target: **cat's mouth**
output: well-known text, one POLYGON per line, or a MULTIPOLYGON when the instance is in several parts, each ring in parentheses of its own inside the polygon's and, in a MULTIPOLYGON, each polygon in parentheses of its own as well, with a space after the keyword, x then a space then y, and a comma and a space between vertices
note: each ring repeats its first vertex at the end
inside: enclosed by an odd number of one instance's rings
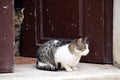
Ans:
POLYGON ((83 54, 81 55, 83 56, 87 56, 89 54, 89 50, 85 50, 83 54))

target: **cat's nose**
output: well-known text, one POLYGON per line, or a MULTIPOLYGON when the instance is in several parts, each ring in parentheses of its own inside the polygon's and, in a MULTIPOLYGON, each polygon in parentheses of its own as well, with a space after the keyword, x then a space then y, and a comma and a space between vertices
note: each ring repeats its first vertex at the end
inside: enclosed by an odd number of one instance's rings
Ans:
POLYGON ((89 50, 87 50, 85 55, 84 55, 85 57, 88 53, 89 55, 89 50))
POLYGON ((91 50, 88 50, 88 54, 90 51, 91 50))

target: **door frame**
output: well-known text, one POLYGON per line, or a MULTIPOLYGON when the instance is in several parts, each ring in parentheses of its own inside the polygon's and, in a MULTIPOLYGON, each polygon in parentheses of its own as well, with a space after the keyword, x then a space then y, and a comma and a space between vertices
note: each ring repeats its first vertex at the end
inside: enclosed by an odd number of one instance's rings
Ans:
POLYGON ((14 5, 14 0, 0 0, 0 25, 1 23, 0 28, 0 73, 2 72, 4 73, 9 72, 13 72, 14 70, 14 26, 13 28, 14 24, 13 25, 14 21, 13 17, 14 5))
POLYGON ((120 21, 119 23, 120 19, 120 16, 118 16, 120 13, 120 0, 114 0, 114 4, 113 17, 113 62, 114 66, 116 66, 120 68, 120 21))

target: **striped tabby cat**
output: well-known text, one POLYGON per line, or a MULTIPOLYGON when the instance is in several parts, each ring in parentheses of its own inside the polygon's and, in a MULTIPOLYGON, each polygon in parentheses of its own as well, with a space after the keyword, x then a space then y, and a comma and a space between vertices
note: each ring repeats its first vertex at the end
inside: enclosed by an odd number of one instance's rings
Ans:
POLYGON ((40 46, 38 50, 37 57, 36 68, 42 70, 49 70, 53 71, 63 69, 63 68, 67 71, 72 71, 77 70, 76 65, 79 63, 81 56, 85 56, 89 53, 88 44, 86 43, 86 39, 84 40, 81 38, 77 39, 79 40, 74 40, 68 44, 69 43, 65 44, 62 44, 64 43, 58 40, 51 40, 46 42, 40 46))
POLYGON ((22 8, 15 8, 15 13, 14 20, 15 34, 15 54, 16 56, 20 55, 19 46, 20 48, 20 44, 21 30, 21 25, 24 18, 24 8, 20 9, 22 8))

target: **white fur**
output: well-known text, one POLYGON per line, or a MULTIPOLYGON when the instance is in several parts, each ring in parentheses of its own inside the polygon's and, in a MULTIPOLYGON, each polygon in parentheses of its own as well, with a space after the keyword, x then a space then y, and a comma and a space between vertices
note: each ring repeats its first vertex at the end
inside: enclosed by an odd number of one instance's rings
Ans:
POLYGON ((88 45, 86 44, 87 45, 87 49, 86 50, 82 52, 83 51, 78 51, 76 48, 75 51, 77 53, 70 53, 69 49, 68 48, 69 45, 68 44, 63 46, 59 48, 58 48, 55 54, 55 59, 56 65, 59 61, 62 65, 62 67, 63 67, 67 70, 65 71, 70 71, 77 70, 77 68, 75 66, 79 63, 81 56, 84 56, 88 54, 89 52, 88 45))
POLYGON ((54 43, 60 42, 58 40, 54 40, 54 43))
POLYGON ((39 61, 38 62, 38 66, 45 66, 48 65, 39 61))
POLYGON ((39 61, 38 62, 38 66, 49 66, 54 67, 54 66, 48 63, 43 63, 39 61))

